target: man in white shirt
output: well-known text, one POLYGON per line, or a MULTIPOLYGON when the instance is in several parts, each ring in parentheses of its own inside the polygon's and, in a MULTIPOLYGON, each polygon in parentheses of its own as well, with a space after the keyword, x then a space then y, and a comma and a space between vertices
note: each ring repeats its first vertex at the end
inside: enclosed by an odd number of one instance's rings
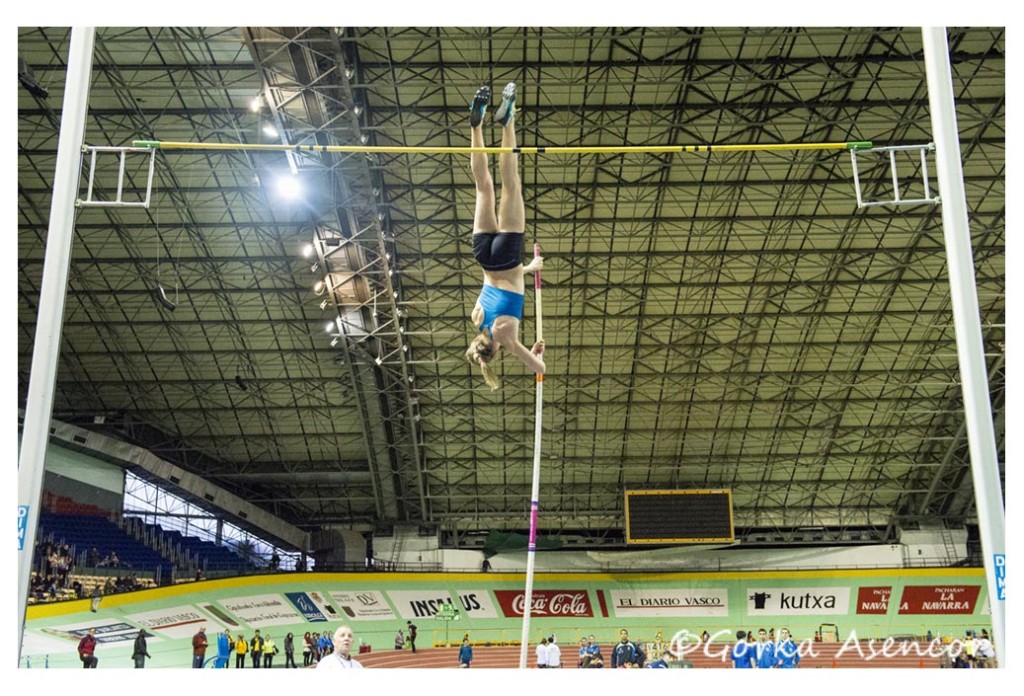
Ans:
POLYGON ((317 669, 360 669, 364 667, 349 655, 354 641, 354 636, 352 630, 349 626, 341 626, 336 631, 333 638, 334 652, 327 656, 322 657, 317 664, 317 669))
POLYGON ((547 668, 560 668, 560 648, 556 643, 555 636, 553 635, 548 639, 547 654, 547 668))
POLYGON ((974 639, 974 667, 979 668, 986 668, 995 667, 994 663, 995 651, 986 631, 974 639))
POLYGON ((548 643, 546 638, 542 638, 536 649, 536 654, 537 668, 548 668, 548 643))

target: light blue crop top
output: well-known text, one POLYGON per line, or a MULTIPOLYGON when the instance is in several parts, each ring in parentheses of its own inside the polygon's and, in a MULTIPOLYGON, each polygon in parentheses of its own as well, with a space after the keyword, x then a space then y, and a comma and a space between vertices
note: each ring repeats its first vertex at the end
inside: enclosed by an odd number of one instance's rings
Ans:
POLYGON ((478 301, 484 312, 484 319, 479 328, 482 332, 486 328, 493 335, 493 323, 498 316, 511 316, 521 321, 523 315, 524 301, 524 295, 519 293, 500 289, 488 284, 484 284, 478 301))

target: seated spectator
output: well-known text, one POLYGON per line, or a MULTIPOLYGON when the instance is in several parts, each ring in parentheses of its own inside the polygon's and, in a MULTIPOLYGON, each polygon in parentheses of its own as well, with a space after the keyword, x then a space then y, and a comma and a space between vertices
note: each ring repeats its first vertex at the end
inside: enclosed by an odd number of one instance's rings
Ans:
POLYGON ((38 601, 43 601, 45 598, 45 582, 43 577, 38 573, 33 575, 30 584, 30 596, 35 598, 38 601))
POLYGON ((973 660, 975 668, 990 668, 995 667, 995 653, 994 648, 988 636, 987 631, 983 631, 980 637, 975 639, 973 660))
POLYGON ((585 668, 589 667, 590 657, 589 653, 587 651, 587 638, 581 638, 579 642, 578 662, 577 665, 578 668, 585 668))

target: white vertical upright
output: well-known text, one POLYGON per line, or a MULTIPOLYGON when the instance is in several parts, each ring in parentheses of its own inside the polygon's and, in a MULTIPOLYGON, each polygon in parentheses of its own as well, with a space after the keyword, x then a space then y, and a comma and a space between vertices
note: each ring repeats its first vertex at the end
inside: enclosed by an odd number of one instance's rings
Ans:
POLYGON ((970 459, 995 643, 1000 665, 1004 666, 1010 657, 1005 650, 1005 611, 1004 590, 998 578, 1005 560, 1004 504, 999 479, 999 470, 982 337, 954 100, 948 44, 945 28, 926 27, 922 32, 933 136, 936 148, 936 164, 949 273, 949 280, 968 438, 970 459))
MULTIPOLYGON (((530 524, 526 578, 524 597, 519 669, 523 669, 528 667, 529 627, 532 605, 533 581, 534 580, 539 503, 543 391, 543 374, 537 373, 536 378, 535 431, 530 514, 530 524)), ((537 341, 543 340, 542 319, 541 274, 538 270, 534 275, 535 293, 535 316, 537 341)), ((534 243, 534 259, 538 258, 541 253, 540 245, 534 243)))
POLYGON ((18 659, 20 663, 32 561, 36 537, 44 469, 58 360, 73 236, 73 229, 90 84, 95 27, 72 29, 67 63, 68 67, 62 112, 41 290, 39 299, 30 376, 19 460, 18 485, 18 659))

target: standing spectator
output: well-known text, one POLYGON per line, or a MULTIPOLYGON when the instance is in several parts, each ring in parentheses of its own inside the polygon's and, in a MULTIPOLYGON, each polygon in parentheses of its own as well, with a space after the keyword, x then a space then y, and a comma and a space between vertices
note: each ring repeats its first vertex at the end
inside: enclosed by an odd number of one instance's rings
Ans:
POLYGON ((756 667, 762 669, 774 668, 776 664, 776 654, 774 642, 768 639, 768 634, 765 628, 761 628, 758 632, 758 642, 756 643, 755 658, 756 667))
POLYGON ((318 662, 320 658, 320 636, 318 632, 313 632, 311 636, 311 662, 314 663, 318 662))
POLYGON ((297 668, 294 658, 294 635, 290 631, 285 638, 285 646, 286 662, 285 667, 297 668))
POLYGON ((62 586, 67 586, 68 576, 74 570, 75 560, 70 550, 65 545, 63 552, 61 563, 57 570, 63 574, 62 582, 62 586))
POLYGON ((193 637, 192 641, 193 653, 193 659, 192 668, 202 668, 205 657, 205 653, 208 643, 206 636, 206 629, 203 625, 193 637))
POLYGON ((101 602, 103 594, 102 589, 98 583, 93 586, 91 594, 91 603, 90 612, 97 612, 101 602))
POLYGON ((280 557, 275 549, 272 553, 270 560, 270 570, 278 570, 280 566, 280 557))
POLYGON ((303 656, 304 660, 304 667, 308 667, 313 661, 313 652, 314 648, 311 633, 307 631, 304 636, 303 656))
POLYGON ((334 652, 333 642, 329 633, 326 631, 320 635, 318 642, 318 653, 321 660, 325 658, 334 652))
POLYGON ((469 642, 468 638, 464 638, 458 655, 458 659, 460 668, 469 668, 473 659, 472 647, 469 642))
POLYGON ((263 638, 261 637, 259 629, 256 628, 254 636, 250 641, 249 648, 253 668, 260 668, 261 664, 263 645, 263 638))
POLYGON ((83 664, 83 668, 97 668, 98 660, 94 653, 97 644, 95 628, 90 628, 85 636, 80 640, 78 647, 78 653, 83 664))
POLYGON ((536 649, 536 668, 547 668, 548 664, 548 654, 547 645, 548 643, 547 638, 542 638, 536 649))
POLYGON ((400 629, 396 635, 394 645, 396 650, 403 650, 405 642, 405 638, 402 630, 400 629))
POLYGON ((408 641, 411 647, 411 651, 414 655, 416 652, 416 647, 415 642, 417 635, 417 626, 411 623, 411 621, 407 621, 408 641))
POLYGON ((590 657, 588 668, 604 668, 603 657, 599 644, 594 635, 588 635, 588 641, 587 652, 590 657))
POLYGON ((551 635, 548 640, 548 655, 547 664, 548 668, 561 668, 560 657, 560 646, 557 645, 555 635, 551 635))
POLYGON ((620 642, 613 648, 611 659, 611 668, 633 668, 642 667, 645 656, 638 644, 629 640, 628 630, 624 629, 620 629, 620 642))
POLYGON ((776 651, 778 668, 789 669, 797 668, 800 661, 800 657, 797 646, 790 636, 788 628, 780 628, 780 642, 777 647, 776 651))
POLYGON ((737 640, 732 649, 730 657, 732 658, 734 668, 753 668, 756 652, 748 643, 746 639, 747 635, 745 631, 741 630, 736 633, 737 640))
POLYGON ((132 658, 134 661, 134 668, 144 668, 146 658, 151 658, 148 652, 145 630, 141 628, 134 641, 132 658))
POLYGON ((263 668, 272 668, 272 661, 274 656, 278 653, 278 649, 275 643, 269 634, 264 637, 262 653, 263 655, 263 668))
POLYGON ((98 566, 100 562, 100 555, 98 549, 94 546, 88 551, 87 558, 87 565, 92 568, 94 568, 98 566))
POLYGON ((245 656, 248 650, 248 644, 243 634, 239 634, 234 644, 236 657, 236 669, 243 669, 245 665, 245 656))
POLYGON ((332 644, 334 648, 331 654, 323 656, 316 669, 345 669, 362 668, 361 664, 351 657, 350 653, 354 638, 351 628, 347 626, 341 626, 336 630, 332 644))

